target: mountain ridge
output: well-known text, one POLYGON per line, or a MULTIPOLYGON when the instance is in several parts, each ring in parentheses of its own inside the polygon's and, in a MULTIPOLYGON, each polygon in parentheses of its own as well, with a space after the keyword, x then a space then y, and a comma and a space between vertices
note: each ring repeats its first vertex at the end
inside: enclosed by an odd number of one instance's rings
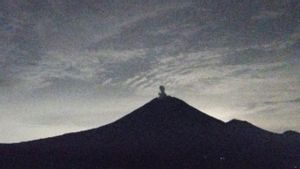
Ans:
POLYGON ((175 97, 169 96, 165 97, 167 98, 158 98, 158 97, 151 100, 139 108, 138 108, 134 110, 130 113, 121 117, 118 119, 112 122, 105 125, 101 126, 91 129, 84 130, 76 132, 66 133, 61 135, 45 138, 38 139, 32 140, 16 143, 0 143, 0 145, 7 144, 14 144, 25 143, 29 142, 42 140, 46 139, 59 137, 78 133, 94 131, 101 128, 110 126, 120 122, 124 120, 124 118, 128 118, 141 109, 146 107, 150 107, 154 104, 156 104, 159 102, 164 102, 168 100, 178 101, 178 103, 183 104, 196 111, 197 111, 201 112, 198 115, 206 116, 208 118, 213 119, 219 122, 219 123, 223 123, 227 127, 236 127, 241 126, 249 128, 253 128, 257 130, 261 130, 267 132, 268 132, 279 135, 295 135, 300 134, 299 132, 292 130, 288 130, 282 133, 278 133, 272 132, 268 130, 263 129, 249 122, 244 120, 234 119, 230 120, 227 122, 222 121, 211 116, 201 111, 200 111, 193 107, 189 105, 185 102, 175 97))
POLYGON ((284 168, 288 169, 299 165, 300 157, 297 153, 300 149, 300 137, 285 137, 281 134, 275 134, 259 128, 247 122, 236 120, 226 123, 210 116, 194 108, 183 101, 174 97, 167 96, 162 98, 156 98, 130 113, 112 123, 94 129, 38 140, 16 144, 4 145, 0 145, 0 152, 4 155, 0 157, 0 164, 6 169, 30 169, 34 168, 39 169, 57 169, 78 168, 95 169, 122 168, 126 169, 143 168, 147 169, 154 168, 212 168, 217 169, 226 168, 236 169, 240 168, 251 169, 271 167, 271 168, 280 169, 284 168))

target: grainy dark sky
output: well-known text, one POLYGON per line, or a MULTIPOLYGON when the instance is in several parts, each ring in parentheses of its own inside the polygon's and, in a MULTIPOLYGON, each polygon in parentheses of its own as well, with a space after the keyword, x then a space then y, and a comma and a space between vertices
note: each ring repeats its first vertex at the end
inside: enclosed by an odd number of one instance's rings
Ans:
POLYGON ((130 1, 110 0, 1 0, 0 6, 0 142, 18 142, 101 126, 114 120, 130 112, 156 96, 159 84, 164 84, 169 94, 180 98, 210 115, 226 121, 235 118, 246 120, 266 129, 278 132, 291 129, 300 131, 300 1, 296 0, 187 0, 183 1, 175 0, 134 0, 130 1))

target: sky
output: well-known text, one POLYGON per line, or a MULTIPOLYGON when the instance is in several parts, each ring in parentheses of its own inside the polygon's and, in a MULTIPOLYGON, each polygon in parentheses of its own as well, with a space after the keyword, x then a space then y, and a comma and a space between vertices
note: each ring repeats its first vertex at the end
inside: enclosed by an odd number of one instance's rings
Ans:
POLYGON ((246 120, 260 127, 275 132, 290 130, 300 131, 300 0, 228 0, 222 2, 217 0, 188 0, 184 1, 174 0, 84 0, 1 0, 0 5, 0 143, 18 142, 42 138, 89 129, 107 124, 131 112, 157 96, 159 85, 165 85, 167 94, 181 99, 207 114, 225 121, 236 119, 246 120))

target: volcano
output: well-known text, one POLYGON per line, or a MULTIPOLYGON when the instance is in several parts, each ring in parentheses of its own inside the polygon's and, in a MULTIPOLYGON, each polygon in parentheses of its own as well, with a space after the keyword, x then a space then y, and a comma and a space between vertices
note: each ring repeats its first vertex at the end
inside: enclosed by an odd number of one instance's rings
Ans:
POLYGON ((174 97, 167 96, 162 98, 156 98, 131 113, 112 123, 98 128, 80 132, 67 134, 55 137, 13 144, 0 144, 0 168, 3 169, 199 169, 291 169, 300 168, 300 137, 299 133, 289 131, 283 134, 273 133, 259 128, 247 122, 238 120, 233 120, 227 123, 214 118, 192 107, 183 101, 174 97))

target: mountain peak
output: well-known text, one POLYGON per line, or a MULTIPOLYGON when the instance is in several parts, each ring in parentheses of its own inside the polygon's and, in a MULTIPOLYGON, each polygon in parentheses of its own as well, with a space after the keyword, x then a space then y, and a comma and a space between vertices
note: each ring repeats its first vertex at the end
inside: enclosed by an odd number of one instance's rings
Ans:
POLYGON ((287 130, 289 131, 285 131, 284 134, 300 134, 300 133, 297 132, 292 130, 287 130))
POLYGON ((249 136, 250 133, 254 134, 253 133, 261 135, 272 134, 271 132, 258 127, 246 121, 239 120, 235 119, 233 119, 226 123, 227 128, 231 129, 231 131, 240 132, 243 134, 245 134, 246 131, 249 136))
POLYGON ((208 115, 204 113, 189 105, 183 101, 175 97, 169 96, 163 96, 165 97, 160 97, 152 99, 152 100, 141 107, 137 109, 131 113, 118 120, 117 123, 124 123, 128 126, 133 126, 136 128, 145 128, 149 127, 151 128, 155 127, 160 128, 172 128, 177 129, 182 127, 183 128, 187 126, 197 126, 204 129, 208 129, 218 127, 225 123, 208 115))
POLYGON ((182 100, 178 98, 170 96, 164 96, 162 97, 158 97, 153 99, 145 105, 147 105, 147 106, 151 105, 152 106, 166 106, 170 105, 175 106, 180 106, 181 104, 181 106, 185 105, 186 106, 190 106, 182 100))
POLYGON ((287 130, 289 131, 285 131, 283 134, 283 135, 288 136, 300 136, 300 133, 297 132, 292 130, 287 130))

